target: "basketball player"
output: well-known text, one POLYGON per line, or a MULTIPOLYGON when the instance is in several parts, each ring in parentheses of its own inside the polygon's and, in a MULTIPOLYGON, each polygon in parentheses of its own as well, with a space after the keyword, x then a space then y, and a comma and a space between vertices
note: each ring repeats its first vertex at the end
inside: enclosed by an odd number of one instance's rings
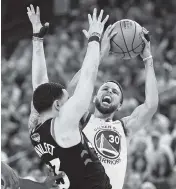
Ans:
MULTIPOLYGON (((141 105, 136 108, 130 116, 125 117, 120 120, 113 121, 114 113, 120 109, 123 102, 123 91, 121 86, 118 82, 114 81, 108 81, 103 84, 99 89, 95 97, 94 96, 95 111, 93 115, 89 113, 85 114, 81 121, 85 128, 82 128, 84 133, 88 139, 92 144, 100 160, 104 167, 106 172, 110 179, 111 184, 113 189, 122 189, 126 170, 127 162, 127 147, 126 134, 130 139, 134 136, 136 132, 147 125, 153 116, 157 109, 158 105, 158 96, 157 83, 154 70, 152 56, 150 48, 150 42, 146 40, 146 37, 149 41, 148 32, 144 28, 144 34, 141 36, 145 44, 144 49, 140 56, 142 57, 145 67, 145 102, 141 105)), ((72 92, 76 84, 79 77, 79 73, 77 73, 71 82, 69 87, 71 92, 72 92)), ((110 43, 108 43, 109 47, 110 49, 110 43)))
MULTIPOLYGON (((108 19, 108 15, 102 22, 103 11, 101 11, 97 19, 97 11, 95 8, 92 16, 88 15, 89 24, 87 52, 81 69, 79 81, 72 97, 69 98, 68 93, 59 83, 48 83, 48 80, 42 40, 42 30, 43 28, 40 22, 39 11, 38 6, 36 13, 32 5, 26 9, 28 9, 28 15, 33 27, 33 31, 34 35, 33 40, 32 79, 34 89, 33 100, 34 107, 32 107, 31 115, 29 120, 30 134, 31 140, 37 153, 43 162, 53 169, 57 176, 59 169, 64 171, 65 175, 62 180, 58 180, 59 188, 80 189, 89 189, 93 188, 100 189, 107 189, 111 188, 108 178, 102 165, 98 159, 93 149, 89 148, 84 135, 79 129, 80 120, 84 114, 88 109, 91 99, 100 61, 100 47, 99 43, 105 24, 108 19), (42 60, 43 65, 39 64, 42 60), (36 125, 37 121, 41 124, 36 125), (39 112, 39 119, 37 115, 39 112)), ((45 31, 47 25, 43 26, 45 31)), ((116 35, 109 32, 109 35, 116 35)))
POLYGON ((61 178, 63 175, 63 173, 61 172, 56 176, 49 175, 46 180, 42 183, 32 181, 32 180, 20 178, 14 170, 5 163, 1 161, 1 178, 2 176, 1 184, 3 187, 3 189, 8 189, 6 188, 15 189, 29 189, 33 188, 38 189, 50 189, 51 187, 53 188, 54 183, 55 185, 55 180, 61 178))

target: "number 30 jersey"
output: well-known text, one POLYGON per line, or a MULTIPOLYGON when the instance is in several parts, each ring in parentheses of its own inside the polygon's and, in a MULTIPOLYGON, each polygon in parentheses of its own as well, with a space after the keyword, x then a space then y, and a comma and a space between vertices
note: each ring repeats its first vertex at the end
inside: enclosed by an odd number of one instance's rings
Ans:
POLYGON ((112 188, 110 184, 109 178, 106 174, 104 169, 97 156, 93 148, 89 147, 90 144, 84 134, 80 132, 82 138, 80 143, 72 147, 68 148, 63 148, 58 145, 54 139, 51 134, 52 124, 52 119, 47 120, 47 121, 33 129, 30 135, 30 138, 35 150, 41 159, 41 161, 51 168, 52 168, 56 175, 61 171, 65 172, 65 176, 61 179, 57 180, 57 185, 58 183, 60 189, 110 189, 112 188))
POLYGON ((126 171, 127 161, 127 146, 126 135, 125 135, 127 131, 124 127, 122 122, 118 120, 116 121, 106 121, 99 118, 97 118, 93 115, 92 114, 86 126, 83 130, 84 133, 95 149, 98 157, 104 167, 106 172, 110 179, 110 182, 112 186, 112 189, 122 189, 124 182, 125 175, 126 171))

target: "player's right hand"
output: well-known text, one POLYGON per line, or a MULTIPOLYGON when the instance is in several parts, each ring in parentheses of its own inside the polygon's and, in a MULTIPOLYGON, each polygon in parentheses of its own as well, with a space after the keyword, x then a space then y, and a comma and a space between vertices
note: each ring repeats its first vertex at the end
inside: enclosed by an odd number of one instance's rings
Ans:
POLYGON ((92 17, 89 13, 88 16, 89 25, 89 29, 88 31, 84 30, 83 31, 83 32, 87 39, 88 39, 93 35, 96 33, 99 38, 101 38, 104 28, 104 26, 106 23, 109 17, 109 16, 108 14, 102 22, 103 12, 105 11, 101 10, 101 11, 97 19, 97 9, 95 8, 93 12, 93 13, 92 17))
POLYGON ((4 182, 4 188, 2 189, 9 189, 7 188, 14 189, 18 189, 19 187, 19 178, 18 176, 13 169, 6 164, 2 162, 1 163, 1 171, 2 179, 4 182))
POLYGON ((43 184, 44 184, 45 188, 49 188, 47 189, 52 188, 56 188, 54 187, 58 188, 58 184, 56 184, 56 180, 57 180, 64 177, 65 173, 61 171, 60 171, 58 175, 54 176, 54 174, 53 176, 51 172, 45 180, 43 184))
POLYGON ((143 50, 140 55, 143 59, 148 57, 151 56, 152 56, 150 42, 149 31, 143 27, 143 32, 141 33, 141 37, 145 45, 143 50))

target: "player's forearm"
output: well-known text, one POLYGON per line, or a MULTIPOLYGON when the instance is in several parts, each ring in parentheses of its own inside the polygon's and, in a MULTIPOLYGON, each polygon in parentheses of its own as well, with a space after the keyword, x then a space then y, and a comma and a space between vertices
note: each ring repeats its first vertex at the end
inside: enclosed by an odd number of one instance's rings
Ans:
POLYGON ((91 86, 93 87, 92 83, 93 84, 94 84, 97 74, 100 61, 100 46, 98 42, 94 42, 94 41, 88 44, 87 52, 85 58, 83 62, 82 68, 81 68, 79 80, 75 91, 76 92, 82 88, 84 86, 90 87, 91 86))
MULTIPOLYGON (((78 83, 80 77, 81 69, 80 69, 74 76, 68 85, 67 90, 70 96, 72 96, 75 90, 78 83)), ((100 54, 100 65, 102 61, 104 57, 102 57, 104 56, 100 54)))
POLYGON ((46 64, 45 56, 44 54, 43 41, 36 40, 34 41, 33 39, 33 49, 32 66, 32 81, 33 89, 34 89, 38 86, 44 83, 48 82, 48 78, 46 64))
POLYGON ((153 63, 153 59, 147 59, 149 60, 145 61, 145 70, 146 74, 145 91, 145 103, 149 109, 152 109, 150 110, 156 111, 158 106, 158 91, 157 82, 154 69, 153 63))
POLYGON ((35 189, 33 188, 38 189, 50 189, 43 183, 35 182, 31 180, 27 179, 20 178, 20 189, 33 189, 31 188, 35 189))
POLYGON ((85 57, 81 71, 79 80, 73 96, 74 99, 77 104, 77 108, 83 114, 88 110, 91 100, 95 83, 98 70, 98 68, 100 60, 100 52, 99 54, 100 49, 99 44, 96 42, 91 42, 88 46, 87 52, 85 57))
POLYGON ((72 96, 75 90, 78 83, 80 77, 81 69, 74 75, 74 76, 68 85, 67 90, 69 94, 69 96, 72 96))

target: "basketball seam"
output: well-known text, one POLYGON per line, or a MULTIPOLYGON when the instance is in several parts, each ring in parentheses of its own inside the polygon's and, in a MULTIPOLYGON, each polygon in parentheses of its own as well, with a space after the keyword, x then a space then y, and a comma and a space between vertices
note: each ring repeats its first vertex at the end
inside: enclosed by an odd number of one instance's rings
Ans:
MULTIPOLYGON (((129 52, 131 52, 139 47, 143 42, 142 42, 132 50, 129 50, 129 52)), ((123 53, 119 52, 113 52, 119 54, 125 53, 129 53, 125 51, 121 52, 123 53)), ((114 41, 113 42, 117 45, 114 41)), ((136 53, 138 53, 137 51, 136 53)), ((140 53, 140 52, 139 51, 139 53, 140 53)))
POLYGON ((133 45, 136 33, 136 23, 134 21, 135 26, 135 30, 133 39, 132 44, 132 50, 134 54, 135 52, 133 48, 133 45))
POLYGON ((121 22, 120 20, 120 29, 121 27, 122 36, 124 40, 125 45, 127 50, 128 55, 129 53, 130 58, 132 58, 129 52, 125 39, 122 29, 121 22))
MULTIPOLYGON (((112 42, 116 44, 115 45, 121 49, 122 51, 122 53, 118 53, 121 54, 123 53, 123 57, 122 58, 126 57, 125 56, 125 53, 121 47, 117 44, 116 43, 112 38, 112 42)), ((115 53, 117 52, 112 52, 115 53)))

